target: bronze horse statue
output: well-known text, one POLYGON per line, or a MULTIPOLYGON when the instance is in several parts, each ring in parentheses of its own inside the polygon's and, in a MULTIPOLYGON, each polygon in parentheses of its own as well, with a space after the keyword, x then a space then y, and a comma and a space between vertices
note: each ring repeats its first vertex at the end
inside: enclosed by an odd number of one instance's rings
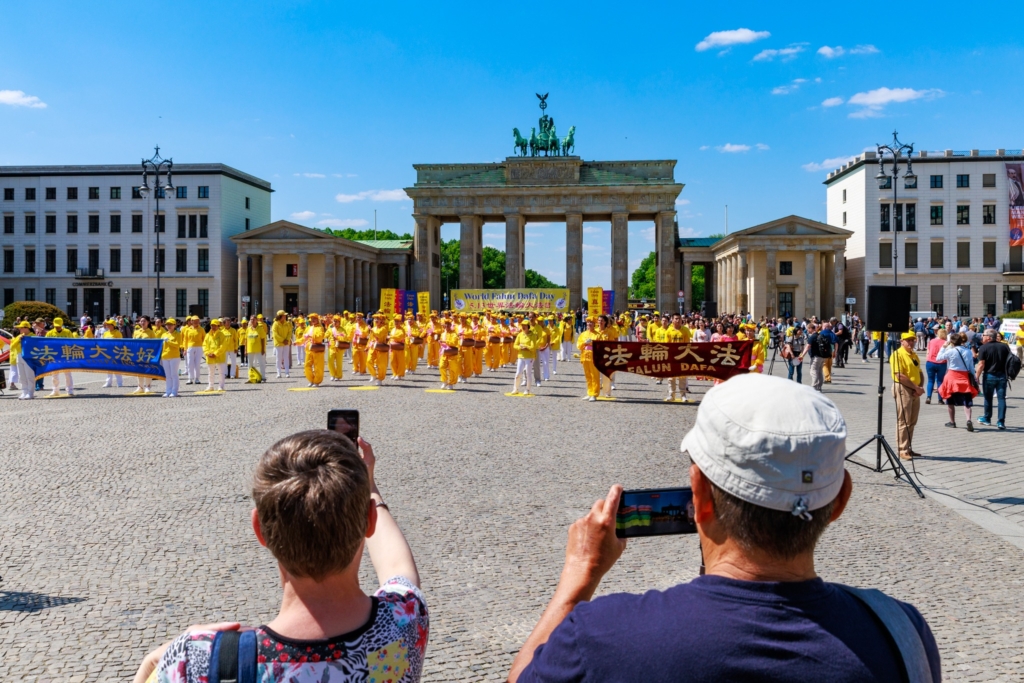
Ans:
POLYGON ((529 141, 522 137, 518 128, 513 128, 514 140, 514 149, 519 155, 525 157, 528 152, 529 141))
POLYGON ((567 136, 562 141, 561 149, 563 157, 569 154, 570 150, 574 152, 574 139, 575 127, 573 124, 570 128, 567 136))

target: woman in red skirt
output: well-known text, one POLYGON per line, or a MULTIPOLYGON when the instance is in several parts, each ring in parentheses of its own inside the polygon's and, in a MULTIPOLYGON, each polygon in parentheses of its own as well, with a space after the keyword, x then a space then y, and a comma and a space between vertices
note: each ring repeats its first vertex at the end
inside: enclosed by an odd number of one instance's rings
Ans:
POLYGON ((973 399, 979 392, 974 381, 974 359, 971 349, 965 346, 966 335, 959 333, 953 333, 937 356, 938 362, 946 362, 947 371, 939 389, 939 395, 946 401, 949 417, 946 427, 956 428, 955 417, 955 406, 963 405, 966 418, 967 431, 974 432, 971 418, 973 399))

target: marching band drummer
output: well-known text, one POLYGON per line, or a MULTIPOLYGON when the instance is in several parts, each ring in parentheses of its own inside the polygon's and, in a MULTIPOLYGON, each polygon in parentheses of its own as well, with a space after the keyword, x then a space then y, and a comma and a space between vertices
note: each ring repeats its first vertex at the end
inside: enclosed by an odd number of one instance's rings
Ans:
POLYGON ((440 336, 444 329, 442 324, 438 319, 437 311, 432 310, 430 314, 430 320, 427 326, 426 335, 426 354, 428 367, 439 367, 440 355, 440 336))
POLYGON ((460 343, 459 334, 452 329, 452 322, 449 318, 445 318, 442 324, 442 330, 439 335, 439 347, 440 351, 439 370, 443 389, 455 390, 455 384, 459 381, 460 367, 459 347, 460 343))
POLYGON ((317 387, 323 382, 326 346, 325 344, 326 332, 317 313, 310 313, 308 317, 308 324, 305 328, 301 340, 301 348, 305 349, 303 365, 305 377, 309 383, 309 387, 317 387))
POLYGON ((406 370, 406 333, 401 320, 396 318, 394 326, 388 333, 387 339, 391 357, 391 371, 393 380, 400 380, 404 378, 406 370))
POLYGON ((344 355, 351 345, 346 327, 340 315, 334 315, 331 324, 327 329, 325 338, 328 345, 328 351, 327 360, 330 377, 330 381, 342 381, 343 375, 344 355))
POLYGON ((367 360, 368 346, 370 335, 370 329, 365 320, 362 312, 355 313, 355 322, 352 328, 352 357, 353 373, 357 375, 363 375, 367 374, 367 360))
POLYGON ((389 349, 388 340, 389 333, 383 313, 379 312, 373 315, 373 326, 369 331, 368 338, 371 349, 369 353, 369 368, 371 375, 370 381, 381 387, 386 376, 389 349))
POLYGON ((593 350, 593 342, 603 339, 602 335, 595 329, 595 318, 591 316, 586 318, 586 329, 578 336, 576 345, 580 353, 580 360, 584 371, 587 388, 587 395, 583 397, 584 400, 595 401, 600 392, 601 384, 601 376, 594 363, 593 350))

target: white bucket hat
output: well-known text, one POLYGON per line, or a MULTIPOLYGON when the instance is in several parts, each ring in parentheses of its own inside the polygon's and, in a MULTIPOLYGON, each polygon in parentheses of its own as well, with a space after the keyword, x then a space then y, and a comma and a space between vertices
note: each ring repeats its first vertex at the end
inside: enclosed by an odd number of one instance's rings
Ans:
POLYGON ((846 431, 845 421, 834 403, 812 388, 779 378, 753 373, 734 377, 711 389, 700 404, 694 426, 683 439, 681 448, 716 486, 737 498, 768 509, 787 511, 809 520, 808 511, 818 509, 835 499, 843 483, 846 431))

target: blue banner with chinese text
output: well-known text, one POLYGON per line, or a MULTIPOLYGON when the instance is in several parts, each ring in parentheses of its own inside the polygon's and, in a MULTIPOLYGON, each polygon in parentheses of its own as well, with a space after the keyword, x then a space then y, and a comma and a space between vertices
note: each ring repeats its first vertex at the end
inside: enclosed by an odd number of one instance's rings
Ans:
POLYGON ((152 339, 96 339, 41 337, 25 337, 22 342, 23 358, 37 377, 60 372, 77 371, 134 375, 159 379, 166 378, 160 360, 164 340, 152 339))

